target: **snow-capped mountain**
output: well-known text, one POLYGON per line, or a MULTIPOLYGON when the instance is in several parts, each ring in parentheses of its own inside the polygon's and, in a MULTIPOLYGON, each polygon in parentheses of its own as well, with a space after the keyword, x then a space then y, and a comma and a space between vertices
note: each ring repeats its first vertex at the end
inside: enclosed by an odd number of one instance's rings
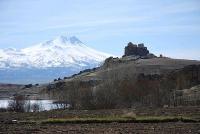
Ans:
POLYGON ((60 36, 53 40, 47 41, 24 49, 18 50, 11 48, 3 50, 0 50, 0 68, 19 68, 23 67, 30 68, 38 68, 57 67, 85 67, 96 66, 106 58, 110 56, 109 54, 103 53, 90 48, 83 44, 79 39, 74 36, 72 37, 68 37, 60 36))
POLYGON ((30 47, 19 50, 12 48, 4 49, 0 49, 0 83, 36 83, 47 82, 55 78, 71 75, 78 72, 83 69, 92 68, 97 66, 104 61, 108 57, 112 55, 100 52, 88 47, 77 38, 75 36, 69 37, 60 36, 52 40, 37 44, 30 47))

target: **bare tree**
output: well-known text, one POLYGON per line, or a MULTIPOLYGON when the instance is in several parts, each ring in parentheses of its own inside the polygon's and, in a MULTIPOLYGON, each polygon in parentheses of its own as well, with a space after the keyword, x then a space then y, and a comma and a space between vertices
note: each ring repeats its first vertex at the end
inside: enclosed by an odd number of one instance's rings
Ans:
POLYGON ((8 107, 9 110, 17 112, 25 112, 26 111, 25 108, 26 103, 27 105, 26 97, 22 95, 18 95, 14 96, 13 100, 10 101, 8 107))

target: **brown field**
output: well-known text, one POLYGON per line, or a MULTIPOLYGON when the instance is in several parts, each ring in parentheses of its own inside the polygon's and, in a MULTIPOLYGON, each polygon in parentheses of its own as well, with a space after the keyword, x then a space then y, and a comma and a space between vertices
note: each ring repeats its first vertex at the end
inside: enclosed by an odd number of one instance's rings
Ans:
POLYGON ((200 133, 200 121, 199 123, 200 115, 200 107, 181 107, 177 108, 162 108, 158 109, 148 108, 132 109, 128 109, 118 110, 120 109, 112 110, 89 110, 91 111, 83 110, 57 110, 35 113, 26 113, 4 112, 0 112, 0 133, 10 134, 15 133, 19 134, 30 133, 48 133, 52 134, 57 133, 70 133, 74 134, 93 133, 105 133, 103 134, 111 133, 122 134, 124 133, 131 134, 129 133, 142 134, 196 134, 200 133), (189 119, 185 121, 179 120, 173 120, 177 118, 182 119, 182 118, 189 119), (131 120, 135 117, 136 119, 131 120), (17 120, 16 122, 12 120, 17 120))
POLYGON ((104 123, 84 124, 47 124, 43 125, 30 123, 10 124, 4 124, 0 126, 0 129, 1 133, 6 133, 10 134, 15 133, 19 134, 30 133, 39 133, 41 134, 46 133, 51 134, 58 133, 83 134, 103 133, 106 134, 112 133, 117 134, 132 134, 130 133, 137 134, 188 134, 196 134, 200 133, 200 123, 183 123, 179 122, 181 123, 108 123, 110 124, 104 123))

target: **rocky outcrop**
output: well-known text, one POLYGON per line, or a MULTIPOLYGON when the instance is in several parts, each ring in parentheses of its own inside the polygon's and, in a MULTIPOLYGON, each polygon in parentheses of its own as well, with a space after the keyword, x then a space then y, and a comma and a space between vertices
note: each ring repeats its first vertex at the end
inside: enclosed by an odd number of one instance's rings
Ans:
POLYGON ((158 57, 153 54, 148 52, 150 51, 145 47, 143 43, 137 45, 132 43, 133 42, 129 42, 127 46, 125 48, 125 53, 121 58, 115 57, 117 58, 111 57, 107 58, 104 63, 103 66, 103 68, 114 67, 115 65, 115 67, 121 64, 127 63, 129 62, 136 61, 140 59, 149 59, 156 58, 158 57))
POLYGON ((104 68, 115 66, 123 62, 122 61, 122 60, 117 57, 117 58, 110 57, 106 59, 103 65, 103 67, 106 67, 104 68))
POLYGON ((125 48, 125 52, 124 56, 128 56, 132 55, 139 56, 147 56, 149 53, 149 49, 148 51, 147 47, 145 47, 143 43, 137 45, 132 43, 133 42, 129 42, 127 46, 125 48))

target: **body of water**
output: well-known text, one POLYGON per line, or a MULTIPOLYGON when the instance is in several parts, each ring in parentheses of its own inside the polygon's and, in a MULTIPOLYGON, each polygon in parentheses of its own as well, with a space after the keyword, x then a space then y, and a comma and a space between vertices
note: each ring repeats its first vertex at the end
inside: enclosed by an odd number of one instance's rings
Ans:
MULTIPOLYGON (((32 112, 35 111, 42 111, 56 109, 66 108, 67 107, 66 104, 57 102, 58 101, 50 100, 25 100, 25 106, 24 104, 25 109, 29 109, 28 111, 32 112)), ((11 103, 13 103, 13 100, 9 99, 3 99, 5 100, 0 100, 0 108, 6 108, 4 109, 8 108, 11 103)))

